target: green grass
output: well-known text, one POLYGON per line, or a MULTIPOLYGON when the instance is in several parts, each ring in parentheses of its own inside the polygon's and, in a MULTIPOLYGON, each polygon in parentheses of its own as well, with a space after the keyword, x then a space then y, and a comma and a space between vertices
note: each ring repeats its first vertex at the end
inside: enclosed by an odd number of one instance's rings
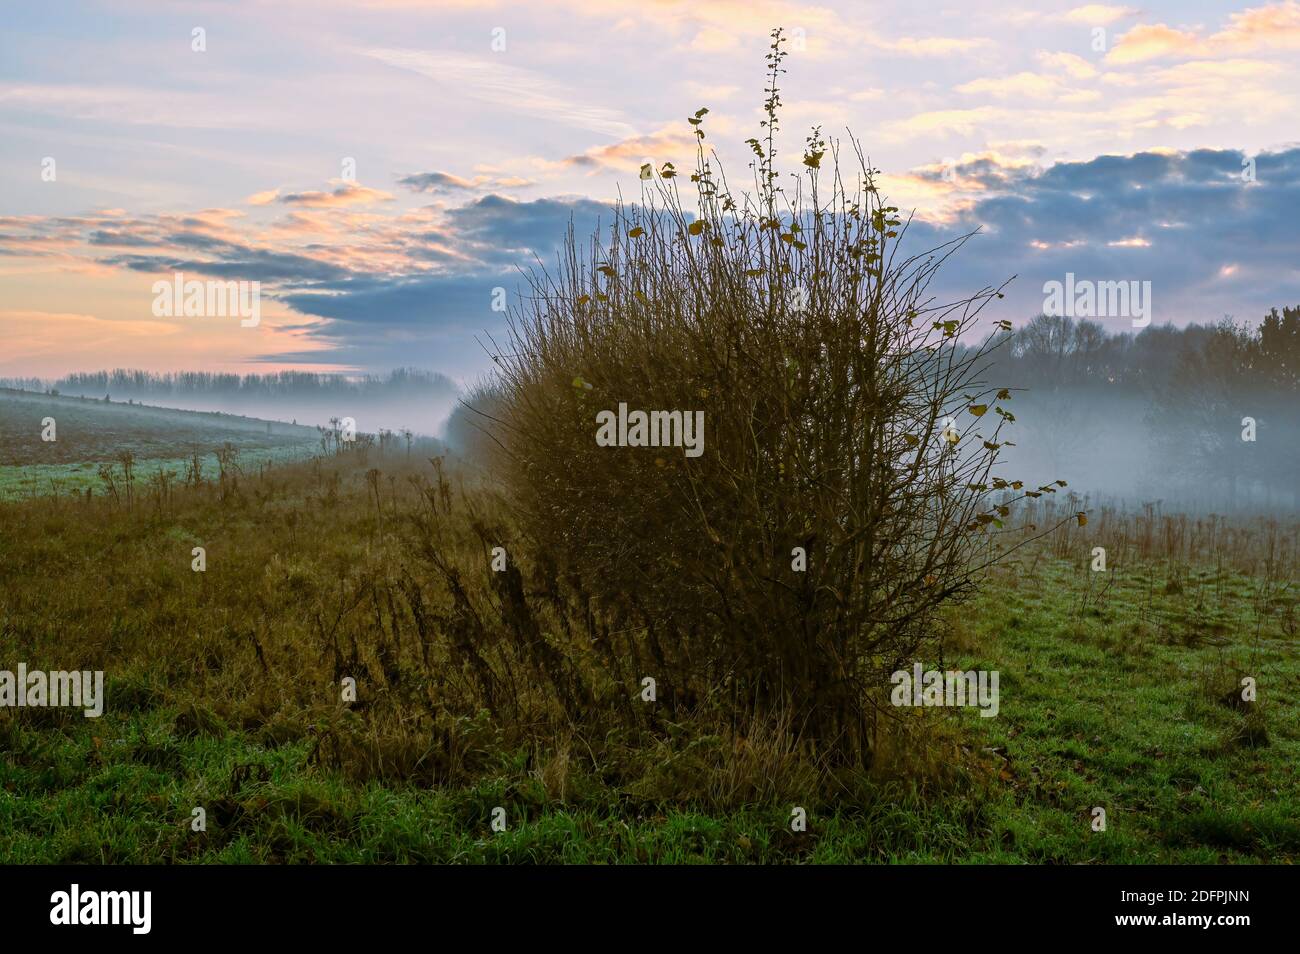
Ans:
POLYGON ((475 786, 444 791, 351 784, 305 768, 310 746, 302 742, 272 748, 238 732, 222 738, 176 740, 164 712, 114 723, 110 738, 91 734, 109 726, 73 727, 68 733, 9 729, 5 747, 25 765, 5 767, 0 805, 1 859, 6 863, 273 862, 776 862, 797 860, 815 862, 956 860, 962 857, 970 823, 983 817, 981 807, 959 796, 939 805, 924 805, 901 789, 884 786, 875 804, 811 819, 808 833, 791 833, 785 807, 753 807, 722 815, 633 804, 613 790, 597 790, 570 807, 549 804, 541 785, 504 765, 475 786), (192 807, 206 806, 209 831, 193 834, 190 824, 192 807), (492 808, 507 807, 506 831, 491 831, 492 808))
POLYGON ((1294 859, 1300 849, 1296 756, 1300 753, 1296 690, 1300 677, 1294 638, 1281 625, 1287 599, 1258 616, 1255 610, 1259 581, 1198 569, 1180 593, 1151 585, 1152 566, 1118 574, 1104 604, 1081 610, 1077 601, 1087 570, 1057 562, 1044 564, 1032 578, 1012 585, 1012 573, 1002 573, 1005 599, 983 599, 977 626, 985 640, 984 661, 1003 668, 1002 716, 982 727, 990 744, 1005 750, 1011 777, 995 812, 1002 830, 1012 833, 1022 858, 1040 861, 1118 860, 1201 863, 1294 859), (1243 675, 1256 678, 1260 698, 1252 714, 1223 703, 1243 675), (1080 824, 1094 805, 1107 810, 1107 833, 1095 836, 1080 824))
POLYGON ((234 415, 175 410, 121 402, 113 403, 0 388, 0 501, 52 493, 105 492, 98 471, 102 463, 115 464, 123 450, 135 456, 137 479, 145 481, 162 469, 181 476, 193 454, 198 453, 205 478, 213 478, 219 470, 214 451, 228 444, 238 451, 237 464, 248 471, 270 464, 305 458, 320 447, 315 428, 274 422, 268 434, 266 421, 234 415), (42 441, 43 420, 54 419, 56 441, 42 441))
MULTIPOLYGON (((943 666, 1000 671, 1000 715, 981 719, 977 710, 891 709, 875 764, 804 792, 804 765, 752 730, 739 738, 754 756, 746 762, 714 721, 574 732, 560 725, 530 734, 463 711, 452 696, 465 681, 434 645, 431 665, 420 665, 409 616, 376 599, 345 620, 338 642, 363 680, 363 706, 342 707, 322 630, 350 598, 395 577, 420 581, 435 628, 449 620, 400 516, 425 496, 407 479, 423 456, 291 465, 155 500, 143 489, 134 511, 104 498, 0 502, 0 668, 104 668, 108 702, 99 720, 63 709, 0 709, 0 862, 232 862, 1201 863, 1294 862, 1300 854, 1300 733, 1294 592, 1278 582, 1215 568, 1112 561, 1113 576, 1090 573, 1086 551, 1066 562, 1038 543, 992 573, 971 603, 954 609, 943 666), (1259 696, 1254 706, 1228 705, 1242 675, 1256 678, 1259 696), (424 691, 447 700, 451 720, 429 720, 424 691), (189 569, 194 545, 207 547, 207 573, 189 569), (794 806, 807 809, 807 832, 789 827, 794 806), (207 831, 190 830, 195 807, 207 812, 207 831), (1090 827, 1095 806, 1106 810, 1106 832, 1090 827), (506 809, 506 831, 490 827, 497 806, 506 809), (371 485, 363 475, 371 466, 389 475, 371 485)), ((452 508, 440 549, 464 568, 461 578, 480 610, 488 606, 482 546, 455 534, 489 506, 472 491, 452 508)))
MULTIPOLYGON (((105 492, 105 486, 98 474, 99 463, 74 463, 70 464, 39 464, 0 466, 0 500, 16 499, 45 494, 76 494, 91 488, 96 494, 105 492)), ((305 459, 319 449, 316 441, 265 448, 246 448, 238 451, 236 465, 248 473, 263 466, 305 459)), ((180 479, 190 464, 190 459, 182 457, 163 457, 138 461, 136 468, 136 480, 147 482, 160 471, 169 472, 173 479, 180 479)), ((216 479, 220 469, 215 453, 200 453, 200 467, 205 480, 216 479)))
POLYGON ((967 610, 946 664, 1001 671, 1000 716, 980 719, 975 710, 923 713, 957 733, 967 783, 925 788, 914 780, 878 778, 846 798, 809 806, 808 832, 790 831, 790 804, 764 804, 721 810, 638 797, 635 786, 605 784, 598 766, 573 771, 561 800, 542 783, 539 760, 522 751, 490 753, 474 784, 435 788, 397 782, 355 782, 312 761, 311 731, 269 723, 246 729, 164 701, 165 689, 138 680, 110 685, 108 714, 96 721, 50 710, 0 714, 0 862, 248 862, 919 863, 1198 863, 1294 861, 1300 853, 1296 653, 1276 613, 1254 617, 1255 580, 1197 571, 1178 594, 1150 586, 1152 566, 1119 573, 1101 606, 1080 607, 1087 569, 1044 558, 1033 567, 1001 569, 967 610), (1261 702, 1250 716, 1223 704, 1219 698, 1240 671, 1257 677, 1261 702), (1249 719, 1266 724, 1267 745, 1242 740, 1249 719), (207 811, 207 832, 191 832, 191 809, 207 811), (1091 831, 1092 807, 1106 809, 1107 831, 1091 831), (506 808, 506 831, 490 830, 493 807, 506 808), (1189 643, 1187 628, 1227 630, 1189 643), (1209 589, 1234 595, 1197 609, 1209 589), (1203 625, 1213 615, 1226 626, 1203 625))

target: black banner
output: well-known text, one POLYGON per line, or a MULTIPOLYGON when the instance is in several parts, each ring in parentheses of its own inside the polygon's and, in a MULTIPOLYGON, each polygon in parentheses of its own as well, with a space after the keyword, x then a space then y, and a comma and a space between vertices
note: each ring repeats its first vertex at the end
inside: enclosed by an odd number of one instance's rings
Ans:
POLYGON ((383 934, 471 929, 530 932, 608 926, 608 938, 671 937, 684 924, 741 937, 755 932, 852 933, 865 938, 1070 938, 1108 934, 1176 938, 1180 945, 1195 935, 1229 942, 1259 928, 1281 930, 1291 918, 1283 910, 1294 889, 1294 872, 1286 867, 893 867, 605 869, 582 868, 428 868, 346 867, 0 868, 6 939, 42 934, 110 935, 124 942, 258 939, 372 941, 383 934))

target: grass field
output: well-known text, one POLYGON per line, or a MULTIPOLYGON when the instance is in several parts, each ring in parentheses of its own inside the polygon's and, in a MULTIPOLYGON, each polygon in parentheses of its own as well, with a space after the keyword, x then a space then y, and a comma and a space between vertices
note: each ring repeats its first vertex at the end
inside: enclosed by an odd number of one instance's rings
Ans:
MULTIPOLYGON (((465 667, 411 620, 428 617, 451 631, 464 612, 438 616, 440 601, 426 585, 420 611, 393 602, 399 585, 428 584, 408 509, 446 496, 439 549, 466 557, 459 577, 471 606, 491 606, 488 570, 468 527, 492 520, 491 504, 472 486, 450 487, 417 455, 392 454, 363 462, 338 457, 180 489, 158 505, 141 496, 132 508, 108 499, 36 499, 0 505, 0 667, 104 669, 108 688, 105 715, 96 720, 62 709, 5 709, 0 719, 0 862, 1049 862, 1294 862, 1300 854, 1300 734, 1294 593, 1276 560, 1248 558, 1245 544, 1189 562, 1114 539, 1107 573, 1089 569, 1090 540, 1076 528, 1019 550, 989 577, 973 602, 954 611, 954 631, 936 664, 1001 672, 1000 715, 981 719, 977 710, 897 709, 882 718, 879 748, 869 768, 839 775, 831 789, 812 783, 796 748, 756 731, 726 731, 704 719, 647 723, 644 731, 595 733, 561 725, 530 733, 453 703, 465 667), (359 702, 340 703, 335 678, 341 670, 359 674, 359 702), (1235 689, 1244 675, 1257 679, 1259 702, 1241 703, 1235 689), (191 571, 191 547, 207 548, 207 572, 191 571), (807 831, 790 830, 795 805, 807 809, 807 831), (1106 810, 1106 831, 1091 828, 1096 806, 1106 810), (192 831, 192 811, 206 812, 206 831, 192 831), (505 809, 505 831, 490 827, 497 807, 505 809)), ((1120 521, 1102 522, 1096 533, 1121 534, 1120 521)))
POLYGON ((89 488, 104 488, 98 473, 101 464, 118 462, 124 452, 131 453, 142 481, 163 469, 180 475, 197 452, 205 475, 210 477, 218 472, 215 449, 228 445, 236 450, 240 466, 251 469, 270 462, 299 459, 320 448, 316 428, 266 421, 224 414, 187 411, 0 389, 0 500, 40 494, 82 492, 89 488), (52 418, 55 423, 54 441, 42 440, 43 421, 52 418))

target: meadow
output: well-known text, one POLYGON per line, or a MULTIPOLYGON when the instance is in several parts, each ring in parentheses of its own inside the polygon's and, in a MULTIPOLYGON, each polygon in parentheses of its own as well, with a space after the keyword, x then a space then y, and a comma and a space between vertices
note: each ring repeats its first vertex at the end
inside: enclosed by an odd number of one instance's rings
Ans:
POLYGON ((207 478, 220 472, 219 453, 238 452, 244 468, 303 457, 320 448, 320 435, 315 428, 216 413, 176 410, 133 403, 106 401, 0 388, 0 500, 39 494, 82 492, 104 486, 98 471, 106 462, 121 465, 125 454, 144 482, 160 472, 181 476, 187 467, 197 466, 207 478), (46 419, 55 421, 54 440, 40 440, 46 419))
POLYGON ((570 593, 512 526, 509 506, 478 470, 425 441, 411 450, 364 448, 172 486, 163 497, 47 496, 0 504, 0 643, 5 668, 104 669, 108 702, 102 719, 54 708, 0 711, 0 862, 267 862, 1292 863, 1300 853, 1295 592, 1296 525, 1091 507, 1088 501, 1046 501, 1024 520, 1049 526, 1050 507, 1093 513, 1085 527, 1071 520, 1037 541, 1020 531, 987 543, 1010 551, 961 607, 925 664, 1001 671, 1000 715, 984 720, 973 710, 879 708, 871 754, 864 764, 829 766, 793 725, 739 719, 701 699, 676 707, 643 703, 635 665, 579 720, 554 704, 557 692, 600 683, 582 648, 609 631, 600 609, 570 593), (531 671, 520 640, 543 640, 557 672, 531 671), (1258 702, 1240 700, 1242 677, 1258 680, 1258 702), (492 570, 494 546, 508 553, 509 572, 492 570), (206 571, 190 568, 194 546, 207 549, 206 571), (794 808, 806 810, 807 831, 791 830, 794 808), (1094 547, 1107 548, 1107 570, 1094 571, 1094 547), (1093 808, 1105 808, 1106 831, 1093 831, 1093 808), (355 702, 339 692, 347 677, 356 680, 355 702))

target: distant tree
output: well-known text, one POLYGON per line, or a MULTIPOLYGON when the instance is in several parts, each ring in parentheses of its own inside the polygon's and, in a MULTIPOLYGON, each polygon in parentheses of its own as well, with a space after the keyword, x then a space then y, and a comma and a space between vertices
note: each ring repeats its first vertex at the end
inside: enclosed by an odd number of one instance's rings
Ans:
POLYGON ((1300 306, 1282 308, 1281 315, 1275 307, 1263 319, 1259 328, 1258 355, 1258 369, 1270 387, 1290 393, 1300 390, 1300 306))
POLYGON ((1098 357, 1102 354, 1108 339, 1104 329, 1099 323, 1062 316, 1040 314, 1014 334, 1011 352, 1020 369, 1034 382, 1048 384, 1055 388, 1085 380, 1093 375, 1098 357))
POLYGON ((1272 503, 1279 494, 1294 495, 1296 467, 1300 466, 1300 415, 1296 406, 1299 308, 1284 308, 1280 315, 1274 308, 1255 329, 1225 319, 1203 334, 1187 335, 1175 357, 1175 366, 1165 385, 1158 390, 1149 418, 1153 436, 1173 472, 1187 477, 1206 493, 1221 493, 1234 504, 1272 503), (1252 429, 1253 440, 1244 439, 1252 429))

